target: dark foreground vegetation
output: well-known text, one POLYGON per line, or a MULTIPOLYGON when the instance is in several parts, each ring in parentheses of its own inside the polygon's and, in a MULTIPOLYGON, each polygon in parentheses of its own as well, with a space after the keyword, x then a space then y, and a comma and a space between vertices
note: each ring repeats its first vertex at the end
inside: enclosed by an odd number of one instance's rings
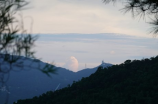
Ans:
POLYGON ((110 67, 106 68, 99 67, 97 71, 93 74, 86 78, 82 78, 82 80, 73 83, 72 85, 62 89, 54 92, 50 91, 45 93, 38 97, 37 96, 31 99, 22 100, 18 100, 18 102, 13 104, 156 104, 158 101, 158 56, 148 59, 136 60, 130 61, 132 60, 127 60, 123 63, 119 65, 114 65, 110 67))

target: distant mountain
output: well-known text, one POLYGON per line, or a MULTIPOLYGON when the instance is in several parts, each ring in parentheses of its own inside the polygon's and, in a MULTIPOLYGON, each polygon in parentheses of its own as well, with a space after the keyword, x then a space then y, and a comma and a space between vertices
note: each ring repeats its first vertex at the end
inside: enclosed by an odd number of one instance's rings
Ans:
MULTIPOLYGON (((18 69, 18 67, 14 66, 14 70, 17 70, 15 71, 10 71, 9 78, 8 82, 7 83, 8 91, 0 91, 0 100, 2 103, 4 99, 5 100, 4 93, 9 93, 9 104, 11 104, 19 99, 24 99, 31 98, 35 96, 38 96, 48 91, 53 91, 58 90, 72 84, 74 82, 72 81, 77 81, 81 79, 83 77, 87 77, 89 76, 96 71, 99 66, 94 68, 89 69, 85 69, 81 71, 77 72, 73 72, 64 68, 60 67, 53 67, 57 70, 56 74, 52 74, 51 77, 49 77, 45 74, 38 70, 33 68, 38 66, 43 67, 47 64, 39 60, 33 64, 32 63, 33 67, 29 67, 30 63, 31 64, 32 59, 25 59, 23 65, 29 66, 22 70, 18 69), (2 97, 3 99, 1 99, 2 97)), ((104 68, 105 67, 111 66, 113 64, 108 64, 104 63, 104 68)), ((8 66, 7 64, 4 66, 8 66)), ((103 63, 101 64, 102 66, 103 64, 103 63)))
POLYGON ((114 65, 107 68, 99 67, 98 67, 97 71, 86 78, 82 78, 82 79, 78 81, 73 83, 72 85, 56 91, 49 91, 45 93, 44 93, 38 97, 36 96, 31 99, 22 100, 18 100, 18 102, 13 104, 157 104, 158 100, 158 56, 154 57, 152 57, 149 59, 136 60, 130 61, 132 60, 127 60, 123 63, 119 65, 114 65))

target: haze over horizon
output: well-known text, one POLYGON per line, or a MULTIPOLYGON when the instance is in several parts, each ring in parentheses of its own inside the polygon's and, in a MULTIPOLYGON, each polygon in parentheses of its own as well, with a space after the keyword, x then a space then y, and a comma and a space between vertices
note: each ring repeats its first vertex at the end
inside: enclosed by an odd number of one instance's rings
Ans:
POLYGON ((43 61, 48 62, 53 62, 58 66, 66 68, 76 72, 77 71, 87 68, 92 68, 97 66, 101 64, 102 60, 107 63, 115 64, 119 64, 124 62, 125 60, 129 59, 133 60, 135 59, 139 60, 145 58, 149 58, 157 55, 158 51, 158 40, 155 38, 147 38, 131 36, 120 34, 105 33, 99 34, 74 34, 66 33, 64 34, 39 34, 39 38, 36 43, 36 47, 35 48, 37 57, 42 58, 43 61))

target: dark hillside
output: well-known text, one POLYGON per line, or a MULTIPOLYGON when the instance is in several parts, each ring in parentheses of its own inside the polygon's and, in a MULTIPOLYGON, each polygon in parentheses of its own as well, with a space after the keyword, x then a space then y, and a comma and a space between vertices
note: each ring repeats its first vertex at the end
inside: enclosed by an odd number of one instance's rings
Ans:
POLYGON ((83 78, 79 81, 78 82, 74 82, 72 85, 54 92, 50 91, 38 97, 35 97, 31 99, 21 100, 20 100, 15 104, 156 104, 158 101, 158 56, 148 59, 136 60, 130 61, 132 60, 127 60, 123 63, 119 65, 114 65, 110 67, 106 68, 99 67, 97 71, 89 77, 85 78, 83 78))
MULTIPOLYGON (((36 70, 36 65, 37 67, 41 66, 41 67, 46 65, 48 63, 45 63, 39 60, 38 61, 34 61, 33 59, 28 58, 24 60, 21 61, 24 63, 23 66, 27 66, 26 67, 22 69, 21 67, 13 66, 14 70, 12 70, 7 74, 4 75, 6 79, 8 78, 7 82, 4 84, 0 83, 0 104, 4 104, 4 103, 7 97, 8 99, 8 103, 6 104, 14 104, 12 103, 20 99, 29 99, 35 96, 38 96, 48 91, 54 91, 60 89, 61 89, 70 85, 75 81, 81 80, 82 77, 87 77, 89 76, 96 71, 99 66, 107 67, 113 65, 111 64, 102 62, 102 64, 94 68, 89 68, 82 70, 78 72, 73 72, 67 69, 60 67, 53 66, 56 71, 56 74, 50 74, 51 77, 48 77, 48 76, 37 69, 36 70), (32 67, 29 66, 32 65, 32 67), (8 97, 5 96, 10 96, 8 97)), ((8 63, 1 65, 0 67, 5 69, 8 65, 9 67, 8 63)), ((0 82, 3 74, 0 71, 0 82)), ((22 60, 25 57, 21 57, 22 60)))

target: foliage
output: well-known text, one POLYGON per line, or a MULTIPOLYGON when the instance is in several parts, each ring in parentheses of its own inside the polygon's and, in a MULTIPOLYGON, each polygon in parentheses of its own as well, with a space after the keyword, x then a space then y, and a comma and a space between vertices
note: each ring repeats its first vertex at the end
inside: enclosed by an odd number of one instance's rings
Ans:
POLYGON ((86 78, 82 78, 80 81, 76 82, 75 81, 72 85, 62 89, 53 92, 49 91, 37 97, 37 96, 31 99, 22 100, 18 100, 18 102, 13 104, 155 104, 158 100, 158 70, 158 56, 148 59, 136 60, 130 61, 132 60, 128 60, 123 63, 119 65, 114 65, 110 67, 106 68, 99 67, 97 71, 93 74, 86 78))
MULTIPOLYGON (((25 6, 27 3, 25 1, 21 0, 1 0, 0 3, 0 54, 6 54, 18 56, 22 56, 23 55, 27 57, 33 57, 33 53, 34 53, 31 49, 34 45, 34 43, 36 39, 36 37, 34 37, 30 34, 28 34, 26 30, 24 30, 22 22, 20 26, 15 24, 15 23, 20 22, 15 17, 15 13, 16 15, 17 11, 21 10, 23 6, 25 6)), ((6 61, 8 61, 7 59, 6 61)))
MULTIPOLYGON (((133 16, 133 17, 138 16, 145 18, 147 15, 152 21, 153 22, 148 22, 153 25, 154 25, 153 31, 151 31, 155 34, 158 33, 158 1, 156 0, 124 0, 123 3, 124 4, 125 4, 124 8, 122 9, 126 12, 124 13, 128 12, 132 11, 131 12, 133 16), (153 19, 150 18, 154 17, 153 18, 153 19)), ((119 1, 117 0, 102 0, 106 3, 119 1)))
MULTIPOLYGON (((17 12, 22 10, 27 4, 29 3, 24 0, 0 0, 0 89, 1 91, 5 91, 8 93, 9 93, 9 89, 7 87, 6 83, 9 78, 5 79, 5 75, 10 73, 9 72, 14 69, 13 68, 14 66, 24 69, 24 63, 27 58, 30 58, 35 59, 34 55, 34 51, 31 49, 34 47, 34 43, 37 38, 37 36, 33 36, 24 29, 23 18, 20 19, 22 20, 18 20, 16 17, 17 12), (24 56, 26 57, 21 57, 24 56)), ((50 66, 48 65, 44 68, 46 69, 40 69, 43 73, 43 70, 48 76, 49 74, 50 73, 54 73, 54 66, 50 65, 50 66)), ((35 61, 36 60, 33 60, 33 64, 35 61)), ((38 67, 36 68, 39 69, 38 67)), ((7 101, 6 102, 7 104, 7 101)))

